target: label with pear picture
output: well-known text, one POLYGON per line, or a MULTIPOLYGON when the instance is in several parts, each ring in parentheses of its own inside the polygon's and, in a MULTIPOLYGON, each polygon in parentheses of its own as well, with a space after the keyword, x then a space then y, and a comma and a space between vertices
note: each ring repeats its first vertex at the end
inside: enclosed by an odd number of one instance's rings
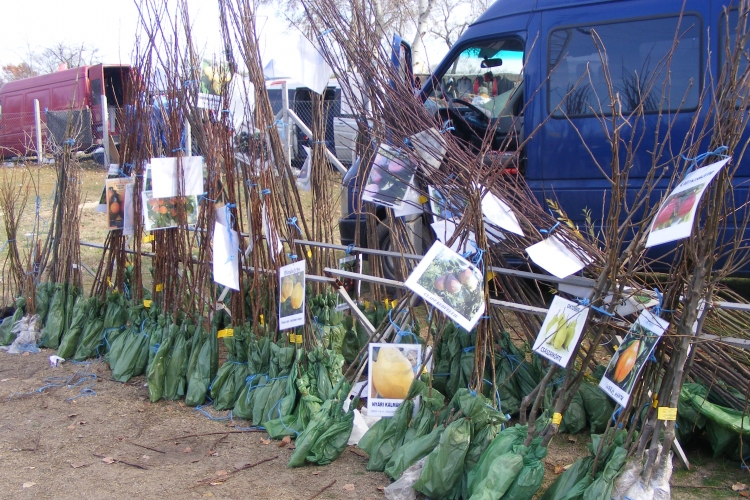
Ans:
POLYGON ((588 308, 555 295, 549 309, 533 347, 533 351, 564 368, 568 365, 570 359, 584 329, 588 313, 588 308))
POLYGON ((303 260, 279 268, 279 329, 283 330, 305 325, 305 296, 306 292, 305 281, 306 262, 303 260))

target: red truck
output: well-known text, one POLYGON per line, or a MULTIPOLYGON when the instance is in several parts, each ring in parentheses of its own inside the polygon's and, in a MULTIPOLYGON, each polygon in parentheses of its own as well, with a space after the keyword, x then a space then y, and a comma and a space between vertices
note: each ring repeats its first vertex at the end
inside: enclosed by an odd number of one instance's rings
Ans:
POLYGON ((102 95, 106 96, 109 120, 109 131, 116 144, 119 138, 117 123, 125 94, 124 90, 130 79, 132 68, 128 65, 100 65, 75 68, 7 83, 0 88, 0 157, 8 157, 35 152, 34 99, 39 101, 42 122, 46 124, 47 132, 59 142, 67 138, 63 137, 68 111, 72 109, 76 118, 81 120, 81 131, 74 139, 78 148, 85 149, 101 144, 103 135, 102 122, 102 95))

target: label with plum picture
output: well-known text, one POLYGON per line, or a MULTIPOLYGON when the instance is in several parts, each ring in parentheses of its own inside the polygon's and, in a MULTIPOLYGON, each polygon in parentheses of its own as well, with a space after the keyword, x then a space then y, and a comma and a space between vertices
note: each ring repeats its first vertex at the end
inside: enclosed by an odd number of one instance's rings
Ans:
POLYGON ((691 172, 680 182, 661 205, 652 223, 646 244, 646 248, 689 237, 692 231, 697 208, 706 189, 713 179, 730 158, 726 158, 720 161, 691 172))
POLYGON ((483 290, 484 281, 482 272, 473 264, 437 240, 405 282, 405 286, 419 295, 462 327, 468 331, 472 329, 485 311, 484 295, 483 290))

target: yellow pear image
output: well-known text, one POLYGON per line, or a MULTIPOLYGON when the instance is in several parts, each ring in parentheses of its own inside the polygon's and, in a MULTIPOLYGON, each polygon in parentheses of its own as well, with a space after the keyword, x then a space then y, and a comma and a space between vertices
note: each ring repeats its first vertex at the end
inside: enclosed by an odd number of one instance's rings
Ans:
POLYGON ((293 282, 291 277, 286 276, 282 281, 280 297, 280 301, 283 302, 287 300, 291 296, 293 289, 293 282))
POLYGON ((293 309, 297 309, 301 307, 304 293, 304 290, 302 284, 298 282, 294 286, 293 290, 291 294, 291 306, 293 309))
POLYGON ((398 348, 389 346, 379 348, 377 359, 371 366, 372 374, 372 381, 378 394, 384 398, 393 399, 404 399, 407 395, 409 389, 414 378, 413 368, 410 362, 402 353, 398 348))

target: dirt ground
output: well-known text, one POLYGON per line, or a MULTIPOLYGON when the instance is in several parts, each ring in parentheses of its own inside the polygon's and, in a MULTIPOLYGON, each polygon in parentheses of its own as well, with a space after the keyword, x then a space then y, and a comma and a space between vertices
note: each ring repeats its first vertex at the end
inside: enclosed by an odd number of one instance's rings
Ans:
MULTIPOLYGON (((288 469, 286 465, 293 449, 268 440, 263 432, 241 432, 227 420, 213 420, 177 401, 150 403, 144 377, 137 377, 127 384, 115 383, 105 362, 66 363, 57 368, 50 368, 48 357, 54 351, 44 350, 38 354, 14 355, 0 353, 0 498, 196 498, 309 499, 317 494, 320 499, 376 499, 385 497, 379 489, 390 483, 384 474, 365 471, 367 457, 361 450, 351 447, 332 465, 288 469), (40 392, 40 387, 58 385, 40 392)), ((737 482, 750 483, 748 473, 735 462, 710 458, 710 451, 699 443, 687 451, 695 466, 692 471, 676 470, 673 479, 673 499, 742 498, 730 487, 737 482)), ((560 435, 552 442, 545 463, 546 473, 543 491, 561 469, 585 453, 588 436, 584 433, 576 436, 560 435)), ((234 422, 238 427, 248 424, 239 420, 234 422)))

